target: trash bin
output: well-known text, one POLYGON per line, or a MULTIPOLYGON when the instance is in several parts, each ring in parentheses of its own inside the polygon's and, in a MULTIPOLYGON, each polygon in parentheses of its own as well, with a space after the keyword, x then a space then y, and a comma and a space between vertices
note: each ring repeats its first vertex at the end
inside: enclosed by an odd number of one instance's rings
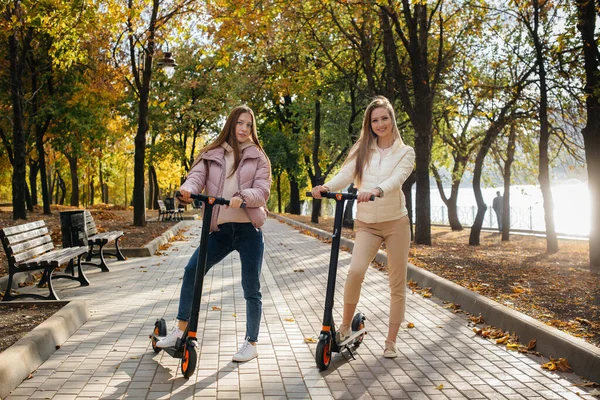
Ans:
POLYGON ((88 246, 88 241, 85 217, 84 210, 74 210, 70 211, 64 211, 60 212, 60 220, 62 239, 62 247, 88 246))

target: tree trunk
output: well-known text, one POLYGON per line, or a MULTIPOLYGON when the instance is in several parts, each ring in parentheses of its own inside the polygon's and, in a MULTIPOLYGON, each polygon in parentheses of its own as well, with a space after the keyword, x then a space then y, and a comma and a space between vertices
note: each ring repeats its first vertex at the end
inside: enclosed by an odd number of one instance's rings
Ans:
POLYGON ((600 274, 600 211, 597 206, 600 202, 600 65, 598 44, 595 31, 596 16, 596 2, 581 0, 576 1, 578 12, 578 28, 582 39, 586 80, 584 89, 587 112, 586 125, 582 131, 587 165, 588 179, 588 186, 590 194, 590 231, 589 238, 590 268, 591 272, 600 274))
POLYGON ((534 0, 534 16, 535 26, 532 33, 534 41, 539 78, 540 98, 540 129, 539 152, 539 173, 538 177, 542 193, 544 208, 544 215, 546 230, 547 253, 552 254, 558 252, 558 244, 554 220, 554 205, 550 181, 549 162, 548 149, 550 137, 548 115, 548 89, 546 77, 544 51, 538 33, 540 7, 538 0, 534 0))
MULTIPOLYGON (((319 162, 319 152, 321 141, 320 131, 321 125, 321 106, 320 99, 321 91, 319 88, 316 93, 315 108, 314 131, 314 136, 312 154, 312 167, 314 170, 314 174, 311 174, 309 169, 309 173, 311 176, 311 180, 313 187, 324 183, 324 180, 319 162)), ((313 199, 312 205, 311 222, 318 224, 321 215, 322 199, 313 199)))
POLYGON ((159 198, 159 189, 156 171, 154 165, 150 166, 148 171, 150 184, 150 190, 152 194, 150 198, 150 203, 151 207, 155 210, 159 208, 158 202, 159 198))
POLYGON ((90 178, 89 187, 89 203, 90 205, 94 205, 95 190, 94 183, 94 177, 93 174, 90 178))
POLYGON ((53 187, 54 189, 55 187, 54 197, 55 195, 54 204, 59 204, 59 191, 58 176, 58 172, 55 172, 53 187))
POLYGON ((98 168, 99 176, 99 180, 101 192, 101 203, 107 204, 107 202, 105 200, 105 190, 103 173, 102 168, 102 164, 100 160, 99 163, 99 170, 98 168))
POLYGON ((278 200, 278 211, 280 215, 282 212, 282 204, 281 185, 281 174, 278 174, 276 178, 277 202, 278 200))
POLYGON ((402 190, 405 196, 406 204, 408 215, 410 227, 411 236, 411 240, 414 240, 413 221, 413 208, 412 187, 416 180, 416 173, 413 171, 409 176, 402 186, 402 190))
POLYGON ((288 174, 290 186, 290 199, 289 210, 290 214, 297 215, 301 215, 301 206, 299 198, 299 186, 296 178, 288 174))
MULTIPOLYGON (((481 177, 485 158, 492 144, 505 124, 505 119, 501 117, 489 127, 484 138, 480 149, 476 158, 473 177, 473 189, 476 200, 477 208, 477 213, 470 232, 469 241, 469 245, 480 245, 480 235, 482 226, 487 208, 487 206, 484 201, 481 189, 481 177)), ((505 109, 501 112, 504 113, 505 109)))
POLYGON ((79 188, 78 165, 78 157, 72 156, 66 156, 69 163, 70 172, 71 180, 71 194, 70 205, 72 206, 79 207, 80 196, 79 193, 79 188))
POLYGON ((510 237, 510 196, 511 174, 511 168, 514 161, 514 157, 516 146, 515 144, 516 140, 516 134, 517 130, 514 124, 511 124, 507 148, 507 157, 504 166, 503 175, 504 187, 503 198, 502 229, 502 241, 509 241, 510 237))
MULTIPOLYGON (((132 70, 136 83, 139 94, 138 111, 138 127, 134 142, 134 180, 133 199, 134 211, 133 226, 146 226, 145 171, 145 161, 146 135, 149 129, 148 116, 150 84, 152 75, 152 71, 155 42, 154 44, 157 19, 160 4, 160 0, 153 0, 153 4, 148 27, 148 37, 144 53, 144 61, 142 79, 140 80, 136 59, 136 50, 132 22, 128 19, 129 33, 130 54, 132 70)), ((133 1, 129 0, 128 4, 130 11, 133 7, 133 1)))
MULTIPOLYGON (((463 229, 458 217, 457 205, 458 191, 460 183, 460 180, 454 180, 454 173, 451 188, 451 192, 449 197, 446 196, 442 181, 440 176, 436 168, 432 165, 432 171, 435 178, 436 184, 442 200, 446 206, 448 211, 448 218, 450 226, 452 231, 462 231, 463 229)), ((455 165, 454 172, 456 172, 457 165, 455 160, 455 165)))
POLYGON ((65 200, 67 189, 66 184, 63 178, 59 175, 58 176, 58 182, 57 195, 60 187, 60 198, 57 197, 57 203, 61 205, 65 205, 65 200))
POLYGON ((39 171, 39 164, 36 160, 35 162, 29 162, 29 184, 31 196, 31 202, 32 206, 38 205, 37 182, 37 175, 39 171))
POLYGON ((33 212, 34 210, 31 196, 29 188, 26 182, 25 181, 24 190, 25 188, 25 193, 26 207, 29 212, 33 212))
MULTIPOLYGON (((18 33, 15 27, 15 31, 11 32, 8 40, 9 50, 9 59, 10 82, 11 100, 13 112, 13 156, 14 158, 12 180, 12 189, 13 219, 27 219, 25 199, 26 187, 26 147, 23 127, 22 90, 22 77, 24 70, 24 58, 20 53, 21 47, 19 42, 18 33)), ((21 11, 20 0, 15 0, 12 16, 18 20, 22 20, 21 11)))
MULTIPOLYGON (((433 103, 435 95, 435 83, 440 77, 441 65, 432 66, 435 73, 430 76, 431 71, 428 59, 428 40, 430 36, 430 27, 427 3, 411 3, 405 0, 402 4, 402 14, 386 6, 382 6, 380 14, 384 33, 384 50, 387 54, 386 61, 391 62, 396 82, 396 91, 409 118, 415 132, 416 178, 416 223, 415 242, 419 244, 431 245, 431 221, 429 172, 431 157, 431 150, 433 111, 433 103), (398 36, 403 38, 402 42, 409 56, 410 68, 409 75, 401 68, 389 19, 390 17, 398 36), (408 32, 405 36, 400 23, 401 17, 405 20, 408 32)), ((438 57, 438 62, 442 62, 442 57, 438 57)))

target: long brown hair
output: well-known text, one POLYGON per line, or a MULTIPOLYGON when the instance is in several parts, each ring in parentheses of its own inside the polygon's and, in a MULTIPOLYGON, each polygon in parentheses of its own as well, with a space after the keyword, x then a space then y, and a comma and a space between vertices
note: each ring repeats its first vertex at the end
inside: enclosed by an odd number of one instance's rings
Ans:
POLYGON ((399 144, 403 144, 396 122, 395 113, 392 105, 386 97, 382 96, 376 96, 367 107, 364 114, 360 137, 350 150, 350 153, 344 164, 356 158, 355 173, 355 185, 360 185, 365 165, 370 164, 371 154, 371 146, 377 141, 377 136, 373 131, 371 125, 371 117, 373 110, 380 108, 384 108, 388 111, 392 124, 392 134, 395 140, 399 140, 399 144))
POLYGON ((234 157, 234 167, 232 170, 232 175, 237 169, 241 160, 240 151, 240 146, 236 138, 235 130, 238 119, 241 114, 247 113, 251 115, 252 119, 252 127, 251 138, 255 145, 266 155, 259 141, 257 134, 256 119, 252 109, 245 105, 241 105, 236 107, 230 112, 223 128, 217 138, 211 143, 201 149, 199 154, 190 169, 194 167, 202 159, 202 155, 212 149, 217 148, 226 142, 233 149, 234 157))

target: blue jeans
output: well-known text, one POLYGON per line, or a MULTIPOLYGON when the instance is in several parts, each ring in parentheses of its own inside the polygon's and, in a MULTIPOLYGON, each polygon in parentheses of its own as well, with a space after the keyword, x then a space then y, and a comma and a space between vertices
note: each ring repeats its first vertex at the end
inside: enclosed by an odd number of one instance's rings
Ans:
MULTIPOLYGON (((262 308, 262 296, 260 290, 260 277, 264 247, 263 235, 261 230, 256 228, 250 223, 227 223, 219 225, 219 231, 210 233, 208 241, 208 254, 205 275, 216 264, 222 260, 235 249, 239 252, 241 263, 241 281, 246 303, 246 338, 252 342, 256 342, 258 338, 262 308)), ((189 321, 191 312, 196 271, 199 251, 199 246, 195 251, 185 267, 181 290, 177 319, 183 321, 189 321)))

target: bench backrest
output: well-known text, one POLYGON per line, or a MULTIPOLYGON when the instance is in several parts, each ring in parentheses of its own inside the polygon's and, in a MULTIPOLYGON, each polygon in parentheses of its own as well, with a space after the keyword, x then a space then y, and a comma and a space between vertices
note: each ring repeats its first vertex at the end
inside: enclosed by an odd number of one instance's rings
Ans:
POLYGON ((166 212, 167 210, 167 209, 163 200, 158 200, 158 202, 159 208, 161 212, 166 212))
POLYGON ((88 236, 92 236, 97 234, 98 232, 95 222, 92 215, 90 211, 86 210, 85 209, 84 216, 85 214, 86 226, 86 231, 88 236))
POLYGON ((166 206, 166 210, 175 210, 175 199, 173 198, 165 198, 164 201, 164 205, 166 206))
POLYGON ((2 229, 0 231, 0 237, 9 262, 9 266, 14 267, 14 265, 30 259, 54 249, 54 245, 48 231, 45 221, 41 220, 33 222, 2 229))

